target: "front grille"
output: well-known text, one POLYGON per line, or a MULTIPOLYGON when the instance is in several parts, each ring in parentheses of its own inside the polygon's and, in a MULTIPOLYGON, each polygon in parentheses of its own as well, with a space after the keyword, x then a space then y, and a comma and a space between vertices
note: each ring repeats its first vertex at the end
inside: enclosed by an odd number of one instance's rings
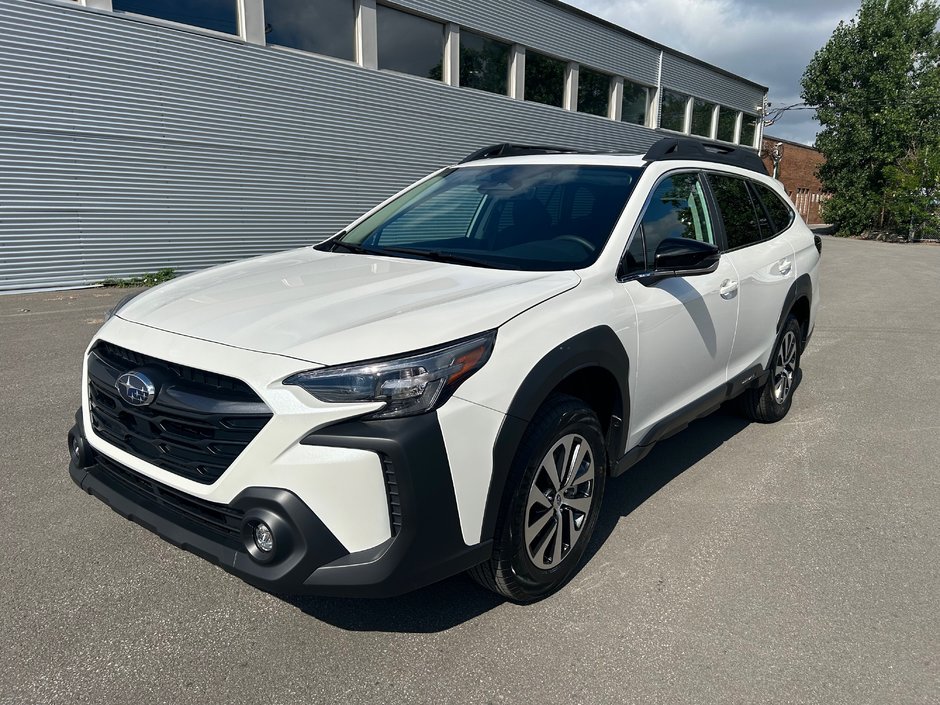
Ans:
POLYGON ((98 436, 115 446, 147 462, 186 478, 210 485, 218 479, 271 418, 271 411, 244 382, 233 378, 167 362, 101 341, 92 349, 88 361, 89 391, 92 427, 98 436), (144 372, 158 389, 154 401, 145 407, 128 404, 117 390, 116 381, 123 374, 132 371, 144 372))
POLYGON ((179 492, 144 476, 99 454, 96 459, 104 480, 113 489, 130 498, 137 503, 161 514, 178 524, 190 523, 210 532, 217 541, 234 549, 243 549, 240 537, 244 512, 225 505, 213 503, 179 492))

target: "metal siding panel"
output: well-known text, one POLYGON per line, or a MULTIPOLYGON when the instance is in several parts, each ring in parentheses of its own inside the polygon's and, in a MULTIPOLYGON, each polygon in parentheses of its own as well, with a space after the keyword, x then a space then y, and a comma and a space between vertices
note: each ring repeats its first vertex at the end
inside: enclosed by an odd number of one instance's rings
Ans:
POLYGON ((0 174, 0 291, 87 285, 110 276, 128 276, 168 266, 184 272, 249 256, 305 245, 330 235, 372 205, 430 171, 453 162, 482 145, 505 141, 548 143, 595 149, 643 150, 660 136, 650 129, 410 77, 364 69, 348 63, 277 48, 256 46, 68 6, 30 0, 0 0, 0 174))
POLYGON ((677 56, 665 52, 663 56, 662 83, 664 88, 671 89, 753 114, 761 107, 765 93, 762 89, 748 83, 736 80, 719 72, 677 56))

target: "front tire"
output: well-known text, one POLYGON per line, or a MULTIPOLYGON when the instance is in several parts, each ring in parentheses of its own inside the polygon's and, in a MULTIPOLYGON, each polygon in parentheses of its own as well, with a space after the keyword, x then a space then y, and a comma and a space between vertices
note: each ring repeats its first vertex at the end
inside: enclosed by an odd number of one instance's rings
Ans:
POLYGON ((557 591, 573 576, 588 545, 597 521, 607 477, 607 460, 603 434, 596 414, 582 400, 566 395, 554 395, 542 406, 529 426, 514 460, 507 483, 507 492, 512 492, 503 506, 494 539, 493 556, 489 561, 471 570, 470 575, 483 586, 516 602, 527 603, 541 599, 557 591))
POLYGON ((802 328, 795 317, 789 316, 786 320, 780 334, 772 356, 768 379, 762 387, 747 390, 741 397, 742 408, 746 416, 752 420, 762 423, 772 423, 780 420, 786 416, 792 404, 792 395, 799 377, 802 341, 802 328))

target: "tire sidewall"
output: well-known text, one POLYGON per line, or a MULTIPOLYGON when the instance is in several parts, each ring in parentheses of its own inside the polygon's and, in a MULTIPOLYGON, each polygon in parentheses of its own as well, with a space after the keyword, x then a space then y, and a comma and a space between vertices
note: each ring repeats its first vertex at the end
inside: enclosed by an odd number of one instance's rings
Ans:
POLYGON ((594 413, 585 407, 579 408, 577 404, 565 404, 565 408, 548 428, 522 444, 526 457, 517 457, 514 464, 519 476, 510 508, 507 542, 511 552, 510 563, 515 578, 531 599, 538 599, 558 589, 572 577, 578 567, 590 541, 599 516, 607 475, 607 462, 605 446, 600 426, 594 413), (579 434, 588 442, 595 464, 595 479, 591 505, 586 524, 579 539, 558 566, 546 570, 536 567, 528 556, 524 540, 524 524, 529 491, 542 459, 560 438, 571 433, 579 434))
POLYGON ((801 340, 802 333, 799 322, 791 316, 786 320, 774 347, 769 367, 770 374, 764 390, 765 397, 764 402, 766 407, 771 414, 779 419, 786 416, 791 406, 800 371, 802 347, 801 340), (791 331, 795 334, 797 343, 794 373, 795 378, 787 396, 782 403, 777 401, 774 391, 774 374, 777 358, 785 336, 791 331))

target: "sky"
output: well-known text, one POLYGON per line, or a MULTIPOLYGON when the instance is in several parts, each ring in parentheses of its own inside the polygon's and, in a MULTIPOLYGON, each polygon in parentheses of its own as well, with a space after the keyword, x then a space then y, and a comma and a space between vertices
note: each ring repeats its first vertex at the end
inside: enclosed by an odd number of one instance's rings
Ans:
MULTIPOLYGON (((857 0, 565 0, 570 4, 624 27, 643 36, 769 87, 768 98, 773 107, 800 102, 800 80, 806 66, 816 51, 824 45, 840 20, 850 20, 861 5, 857 0)), ((766 134, 812 145, 819 127, 813 118, 813 110, 787 111, 778 122, 766 129, 766 134)))

